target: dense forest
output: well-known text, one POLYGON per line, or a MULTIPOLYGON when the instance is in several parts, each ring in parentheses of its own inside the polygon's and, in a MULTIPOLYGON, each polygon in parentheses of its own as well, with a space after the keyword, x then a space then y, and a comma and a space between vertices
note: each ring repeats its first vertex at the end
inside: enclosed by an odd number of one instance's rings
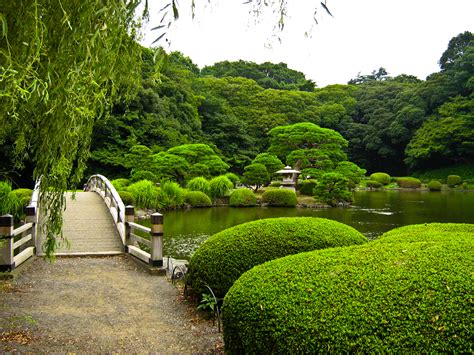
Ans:
MULTIPOLYGON (((337 131, 348 143, 344 149, 348 159, 369 172, 382 171, 399 176, 430 169, 458 164, 472 164, 474 155, 474 34, 465 32, 451 39, 439 61, 440 71, 422 80, 410 75, 390 76, 384 68, 380 68, 367 75, 359 75, 346 85, 335 85, 319 88, 302 73, 288 68, 284 63, 223 62, 200 69, 190 59, 177 52, 167 53, 161 49, 143 51, 142 79, 137 96, 128 101, 115 104, 105 119, 98 120, 94 125, 87 173, 101 173, 111 178, 128 176, 139 171, 152 171, 162 177, 181 181, 191 176, 201 175, 203 171, 189 172, 190 167, 181 164, 183 156, 207 157, 207 162, 194 160, 192 168, 216 169, 203 175, 216 175, 226 170, 241 174, 258 154, 266 152, 270 146, 271 132, 275 127, 307 122, 337 131)), ((30 167, 12 170, 9 157, 13 148, 6 140, 0 147, 1 162, 0 172, 19 184, 31 177, 30 167)), ((283 163, 291 163, 282 156, 283 163)))

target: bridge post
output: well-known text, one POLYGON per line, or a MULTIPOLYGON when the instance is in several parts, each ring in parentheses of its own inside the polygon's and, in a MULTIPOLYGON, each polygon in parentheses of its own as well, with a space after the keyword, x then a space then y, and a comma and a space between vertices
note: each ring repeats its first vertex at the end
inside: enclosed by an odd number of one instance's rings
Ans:
POLYGON ((10 271, 15 268, 13 250, 13 246, 14 240, 13 235, 14 225, 13 216, 8 214, 0 217, 0 271, 10 271))
POLYGON ((32 242, 30 243, 32 246, 36 247, 36 237, 37 239, 36 232, 37 225, 36 212, 36 207, 30 205, 25 208, 26 219, 26 223, 33 223, 33 226, 31 230, 32 242))
POLYGON ((150 266, 156 266, 163 267, 163 215, 159 213, 153 213, 151 216, 151 249, 150 266))
POLYGON ((124 249, 125 247, 125 252, 128 252, 128 245, 130 245, 131 241, 131 228, 129 224, 134 222, 134 206, 128 205, 125 208, 125 244, 124 249))

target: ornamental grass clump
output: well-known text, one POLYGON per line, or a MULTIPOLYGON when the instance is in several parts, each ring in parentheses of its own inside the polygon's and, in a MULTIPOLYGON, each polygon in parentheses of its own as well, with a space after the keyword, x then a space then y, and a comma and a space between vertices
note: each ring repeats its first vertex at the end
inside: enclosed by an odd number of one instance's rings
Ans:
POLYGON ((255 206, 257 203, 255 194, 250 190, 245 188, 241 188, 241 189, 234 190, 230 196, 229 205, 235 207, 246 207, 255 206))
POLYGON ((180 187, 179 183, 167 181, 162 183, 158 191, 157 200, 157 208, 176 208, 181 206, 184 204, 185 194, 184 190, 180 187))
POLYGON ((370 180, 376 181, 383 185, 388 185, 391 181, 391 177, 389 174, 381 172, 377 172, 370 175, 370 180))
POLYGON ((191 206, 194 207, 208 207, 212 205, 212 201, 210 200, 209 196, 204 193, 200 191, 188 191, 186 194, 185 198, 185 202, 191 206))
POLYGON ((209 185, 210 193, 210 197, 214 199, 214 200, 223 198, 229 196, 230 192, 234 185, 233 184, 226 176, 219 176, 210 180, 209 185))
POLYGON ((265 191, 262 195, 262 201, 270 206, 281 207, 295 207, 297 203, 297 197, 295 192, 291 190, 287 189, 273 189, 265 191))
POLYGON ((156 206, 158 194, 158 189, 152 181, 146 180, 142 180, 132 184, 127 187, 127 191, 131 193, 135 202, 137 207, 148 208, 153 208, 156 206))
POLYGON ((190 191, 200 191, 204 193, 209 196, 210 194, 210 186, 209 181, 205 178, 201 176, 200 177, 196 177, 190 180, 187 184, 187 189, 190 191))
POLYGON ((419 179, 412 177, 400 177, 396 178, 396 180, 397 184, 402 188, 413 188, 411 189, 420 188, 421 186, 421 182, 419 179))
POLYGON ((225 348, 227 354, 256 353, 427 353, 472 353, 472 276, 470 272, 473 264, 474 224, 429 224, 403 227, 390 231, 378 240, 363 245, 314 251, 280 258, 255 267, 241 276, 234 284, 225 297, 222 310, 225 348))
POLYGON ((193 255, 190 261, 186 281, 191 288, 193 293, 199 296, 208 292, 205 285, 209 285, 217 297, 223 297, 232 285, 244 272, 261 263, 288 255, 318 249, 336 247, 366 243, 366 237, 351 227, 335 221, 322 218, 296 217, 285 217, 264 219, 241 224, 217 233, 204 242, 193 255))

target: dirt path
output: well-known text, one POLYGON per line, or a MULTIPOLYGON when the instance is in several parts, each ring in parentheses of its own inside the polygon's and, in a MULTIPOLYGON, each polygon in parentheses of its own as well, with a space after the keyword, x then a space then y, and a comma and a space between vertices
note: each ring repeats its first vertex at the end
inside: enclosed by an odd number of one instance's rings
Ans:
POLYGON ((197 316, 195 310, 182 299, 181 292, 163 277, 149 275, 125 256, 99 258, 60 258, 52 265, 38 258, 12 282, 1 282, 0 299, 0 351, 43 352, 148 352, 173 353, 210 353, 222 351, 222 334, 217 332, 217 327, 197 316))

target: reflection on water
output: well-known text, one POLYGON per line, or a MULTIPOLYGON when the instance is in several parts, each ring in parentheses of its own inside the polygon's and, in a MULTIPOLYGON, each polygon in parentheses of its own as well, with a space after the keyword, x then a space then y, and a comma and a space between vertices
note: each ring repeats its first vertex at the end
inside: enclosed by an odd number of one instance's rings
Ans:
POLYGON ((211 235, 232 226, 254 220, 265 218, 307 216, 333 219, 352 226, 372 240, 387 231, 403 225, 435 222, 474 223, 474 193, 413 191, 376 191, 368 192, 354 192, 354 205, 350 208, 329 208, 325 209, 299 208, 268 208, 263 207, 241 208, 224 207, 168 211, 164 213, 164 254, 175 257, 188 259, 199 245, 211 235))

